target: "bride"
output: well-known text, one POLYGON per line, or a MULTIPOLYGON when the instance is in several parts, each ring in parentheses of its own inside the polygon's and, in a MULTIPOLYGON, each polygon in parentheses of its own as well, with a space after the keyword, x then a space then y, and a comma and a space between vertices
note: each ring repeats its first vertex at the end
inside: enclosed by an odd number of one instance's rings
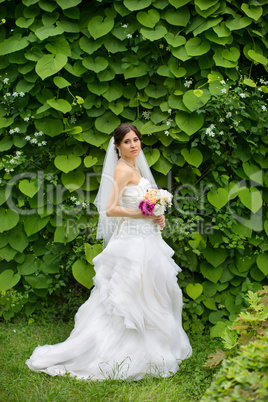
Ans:
POLYGON ((118 379, 138 380, 149 374, 158 377, 168 377, 178 370, 180 362, 191 355, 192 350, 187 336, 182 327, 181 319, 182 307, 182 294, 177 282, 176 274, 181 270, 172 259, 173 251, 161 237, 161 230, 165 225, 165 217, 144 216, 138 207, 140 201, 148 189, 157 188, 141 148, 141 135, 135 126, 128 124, 120 124, 115 130, 106 154, 99 191, 95 202, 100 214, 97 234, 97 238, 103 238, 105 249, 93 260, 95 268, 94 288, 89 298, 79 309, 75 317, 75 326, 70 335, 64 342, 53 345, 38 346, 26 363, 31 370, 44 372, 53 376, 67 373, 79 379, 102 380, 111 378, 118 379))

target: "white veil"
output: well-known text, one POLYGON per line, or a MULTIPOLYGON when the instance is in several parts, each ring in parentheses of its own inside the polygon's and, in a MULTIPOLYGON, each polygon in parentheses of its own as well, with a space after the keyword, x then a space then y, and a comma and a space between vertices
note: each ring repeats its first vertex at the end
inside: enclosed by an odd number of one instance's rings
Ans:
MULTIPOLYGON (((116 217, 107 217, 106 212, 106 208, 109 197, 113 187, 114 181, 114 173, 116 166, 118 162, 116 150, 115 149, 114 138, 112 137, 109 144, 105 158, 102 173, 100 185, 97 195, 94 201, 94 205, 97 207, 99 214, 99 218, 96 239, 103 239, 103 247, 106 247, 113 233, 117 226, 118 222, 120 218, 116 217)), ((141 150, 136 160, 137 165, 140 172, 141 176, 149 180, 152 188, 157 188, 156 184, 146 159, 142 150, 141 150)))

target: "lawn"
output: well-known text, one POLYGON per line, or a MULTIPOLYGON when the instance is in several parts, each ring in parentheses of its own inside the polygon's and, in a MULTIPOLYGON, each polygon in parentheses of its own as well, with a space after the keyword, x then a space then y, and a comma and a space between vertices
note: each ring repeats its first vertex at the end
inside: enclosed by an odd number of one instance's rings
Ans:
POLYGON ((0 323, 0 365, 1 369, 0 390, 0 401, 11 402, 15 401, 26 402, 34 402, 53 401, 58 402, 75 401, 117 401, 151 401, 155 402, 172 401, 199 401, 211 382, 213 371, 202 368, 208 354, 214 351, 216 347, 220 347, 219 341, 209 338, 208 331, 204 334, 198 333, 188 334, 193 348, 193 356, 181 364, 180 369, 173 377, 160 379, 152 378, 132 382, 111 380, 95 382, 74 379, 68 376, 60 377, 51 377, 43 373, 36 373, 29 370, 24 362, 31 354, 34 348, 39 344, 62 342, 69 335, 73 322, 68 323, 44 324, 34 322, 31 326, 26 322, 18 321, 14 323, 0 323))

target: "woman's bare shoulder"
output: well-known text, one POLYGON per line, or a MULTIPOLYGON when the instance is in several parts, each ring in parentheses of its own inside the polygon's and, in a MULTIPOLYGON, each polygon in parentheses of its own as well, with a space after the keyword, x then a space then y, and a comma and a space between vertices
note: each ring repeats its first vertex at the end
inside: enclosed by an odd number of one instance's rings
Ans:
POLYGON ((131 167, 130 167, 121 161, 121 162, 119 161, 115 169, 114 176, 115 180, 121 183, 126 185, 132 178, 133 173, 131 167))

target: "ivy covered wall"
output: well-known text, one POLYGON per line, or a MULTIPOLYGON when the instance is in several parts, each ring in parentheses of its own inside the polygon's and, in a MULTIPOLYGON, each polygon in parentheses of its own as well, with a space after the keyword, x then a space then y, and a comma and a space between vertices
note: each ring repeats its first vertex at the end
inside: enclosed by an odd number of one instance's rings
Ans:
POLYGON ((268 271, 268 228, 267 209, 268 195, 267 128, 268 6, 265 0, 236 1, 200 0, 131 0, 118 1, 46 0, 0 1, 0 240, 0 289, 4 292, 13 287, 21 294, 17 301, 9 302, 8 292, 2 294, 2 315, 6 320, 21 310, 29 316, 55 297, 62 297, 74 284, 74 278, 89 289, 92 285, 93 270, 92 258, 103 249, 95 239, 97 216, 92 205, 97 190, 106 148, 113 129, 121 122, 133 122, 143 134, 143 149, 157 182, 174 193, 174 204, 163 236, 175 250, 175 258, 184 271, 178 276, 185 295, 184 317, 187 326, 200 327, 207 321, 213 322, 234 317, 242 307, 242 295, 250 289, 258 290, 265 281, 268 271))

